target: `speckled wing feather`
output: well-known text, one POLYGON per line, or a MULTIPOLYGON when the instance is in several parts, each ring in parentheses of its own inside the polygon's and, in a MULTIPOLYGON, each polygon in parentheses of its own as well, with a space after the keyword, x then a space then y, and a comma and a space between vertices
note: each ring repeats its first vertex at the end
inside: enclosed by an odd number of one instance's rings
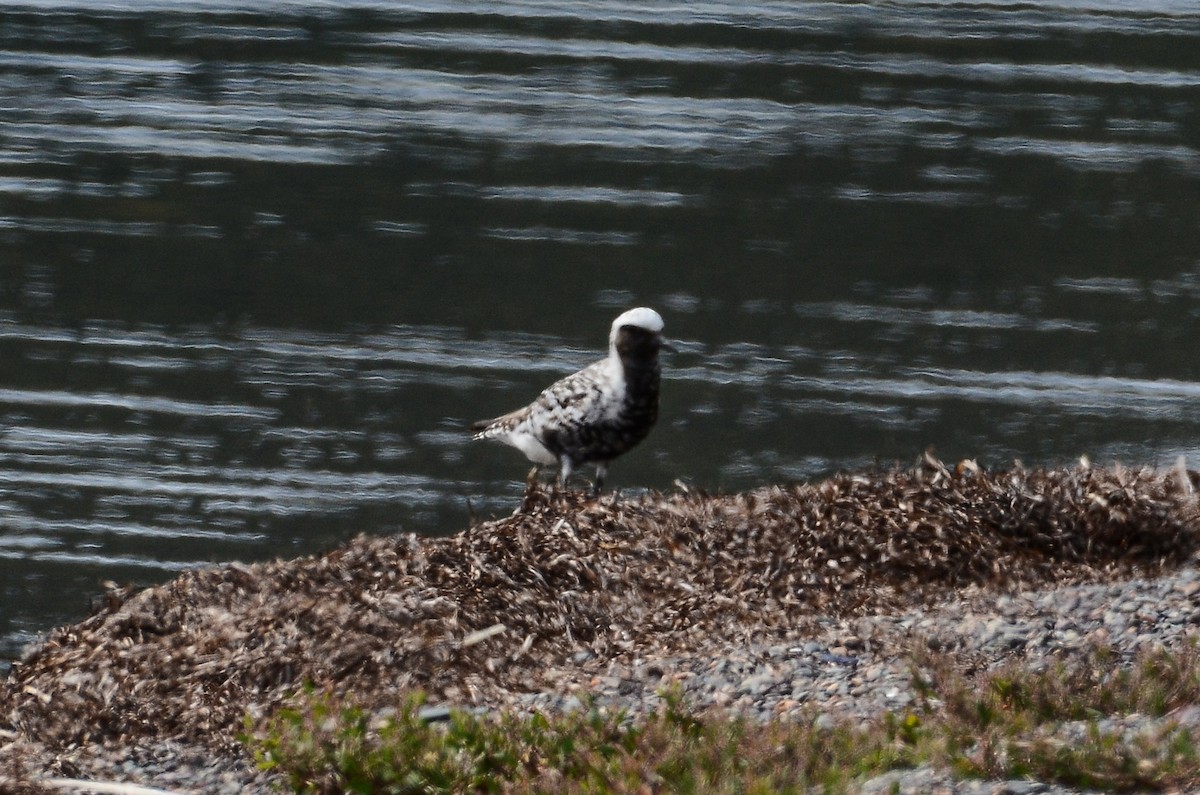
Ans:
POLYGON ((544 390, 531 404, 496 418, 473 423, 469 429, 474 432, 473 439, 484 440, 508 435, 520 429, 540 438, 554 438, 566 430, 591 421, 602 412, 602 399, 606 360, 600 360, 584 369, 555 382, 544 390))

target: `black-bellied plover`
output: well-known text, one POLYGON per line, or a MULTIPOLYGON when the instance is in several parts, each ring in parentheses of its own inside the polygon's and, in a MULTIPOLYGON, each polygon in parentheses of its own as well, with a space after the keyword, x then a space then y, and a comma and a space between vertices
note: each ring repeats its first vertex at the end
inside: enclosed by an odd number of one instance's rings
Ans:
POLYGON ((664 347, 663 320, 654 309, 640 307, 623 312, 611 325, 608 357, 552 384, 527 406, 497 418, 473 423, 470 427, 475 440, 496 439, 517 448, 538 465, 560 463, 560 483, 565 484, 575 469, 588 462, 597 464, 594 492, 600 492, 609 463, 647 437, 658 416, 660 376, 659 351, 664 347))

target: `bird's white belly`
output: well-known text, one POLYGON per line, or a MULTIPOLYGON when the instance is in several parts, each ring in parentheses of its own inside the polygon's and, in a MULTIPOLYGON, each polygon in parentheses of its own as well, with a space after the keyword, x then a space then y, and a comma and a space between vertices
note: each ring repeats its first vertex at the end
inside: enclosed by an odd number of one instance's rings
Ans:
POLYGON ((557 458, 532 434, 518 430, 505 437, 505 441, 523 452, 529 460, 539 464, 557 464, 557 458))

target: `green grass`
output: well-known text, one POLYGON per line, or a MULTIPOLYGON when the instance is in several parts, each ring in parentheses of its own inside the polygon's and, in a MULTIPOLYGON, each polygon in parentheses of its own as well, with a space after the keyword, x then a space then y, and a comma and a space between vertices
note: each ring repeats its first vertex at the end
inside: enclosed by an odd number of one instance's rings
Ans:
POLYGON ((1093 649, 1083 660, 1069 667, 1060 663, 1038 674, 1013 665, 973 681, 943 658, 927 658, 929 677, 914 676, 918 689, 929 704, 940 703, 935 720, 940 747, 930 756, 960 775, 985 778, 1034 778, 1082 788, 1116 791, 1149 790, 1194 786, 1200 779, 1196 733, 1165 720, 1156 730, 1127 737, 1099 730, 1100 722, 1107 717, 1138 713, 1159 719, 1178 707, 1200 703, 1200 655, 1194 642, 1174 652, 1158 650, 1142 653, 1130 666, 1121 666, 1110 649, 1093 649), (1069 721, 1077 724, 1073 743, 1053 731, 1069 721))
POLYGON ((1120 666, 1112 653, 1097 649, 1073 666, 1058 665, 1037 673, 1014 666, 973 678, 947 657, 915 654, 913 668, 919 704, 911 713, 883 715, 868 724, 815 722, 814 717, 760 724, 721 712, 688 710, 677 693, 666 693, 660 711, 634 720, 590 707, 567 715, 502 715, 486 718, 456 712, 447 724, 429 725, 417 716, 423 698, 413 694, 386 718, 362 709, 352 701, 306 691, 296 703, 259 726, 247 725, 246 739, 261 766, 282 774, 295 791, 305 793, 740 793, 847 792, 864 779, 891 770, 929 763, 961 777, 1028 778, 1108 791, 1186 789, 1200 785, 1200 761, 1195 734, 1168 721, 1152 733, 1127 737, 1099 730, 1102 718, 1134 712, 1161 717, 1176 707, 1200 702, 1200 657, 1194 644, 1179 651, 1145 653, 1130 666, 1120 666), (1076 734, 1064 740, 1067 722, 1076 734))

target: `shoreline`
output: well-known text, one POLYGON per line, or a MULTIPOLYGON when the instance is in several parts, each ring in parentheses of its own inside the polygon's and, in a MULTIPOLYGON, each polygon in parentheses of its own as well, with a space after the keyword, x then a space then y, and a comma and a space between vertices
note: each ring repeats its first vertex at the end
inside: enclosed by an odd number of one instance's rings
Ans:
MULTIPOLYGON (((1196 552, 1200 547, 1192 474, 1084 468, 987 473, 964 464, 952 470, 930 458, 915 470, 849 474, 810 485, 715 497, 691 493, 588 501, 580 495, 532 488, 512 517, 478 524, 449 539, 360 537, 325 555, 254 565, 233 564, 185 574, 168 584, 137 592, 113 591, 97 616, 50 633, 0 686, 1 770, 22 771, 3 786, 28 786, 33 777, 73 775, 208 792, 268 791, 269 779, 253 770, 234 736, 247 712, 260 717, 283 705, 301 683, 363 695, 369 705, 386 707, 405 689, 424 689, 432 705, 521 710, 571 709, 585 697, 633 711, 655 708, 657 689, 675 684, 692 707, 730 709, 762 720, 816 714, 859 719, 912 704, 910 664, 914 643, 988 667, 1023 658, 1032 665, 1073 656, 1101 642, 1129 656, 1150 644, 1178 645, 1200 628, 1196 552)), ((968 781, 949 791, 986 791, 968 781)))

